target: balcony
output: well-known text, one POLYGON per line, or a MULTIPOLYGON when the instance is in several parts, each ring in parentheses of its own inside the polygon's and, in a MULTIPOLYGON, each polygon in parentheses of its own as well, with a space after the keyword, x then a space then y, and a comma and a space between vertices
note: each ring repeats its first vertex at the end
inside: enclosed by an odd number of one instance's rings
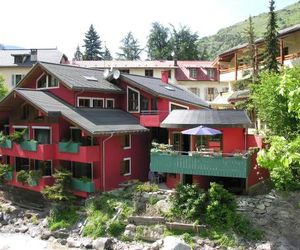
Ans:
POLYGON ((72 161, 87 163, 98 161, 100 160, 99 146, 81 146, 80 143, 70 142, 60 142, 56 147, 56 153, 57 151, 56 157, 57 159, 62 160, 70 161, 72 158, 72 161))
POLYGON ((168 111, 141 111, 140 118, 140 124, 146 127, 160 127, 161 122, 166 118, 169 113, 168 111))
POLYGON ((153 172, 173 173, 180 174, 200 175, 209 176, 229 177, 240 178, 247 178, 249 173, 251 162, 251 156, 231 156, 227 155, 226 157, 221 155, 217 156, 209 155, 211 156, 206 156, 198 154, 184 155, 175 152, 169 153, 163 153, 151 152, 151 162, 150 167, 153 172))
POLYGON ((12 148, 12 141, 9 139, 5 139, 4 141, 0 143, 0 148, 12 148))
MULTIPOLYGON (((10 142, 12 144, 11 147, 4 147, 0 146, 0 154, 2 155, 6 155, 16 157, 28 158, 32 159, 43 160, 49 160, 53 159, 54 155, 55 145, 53 144, 39 144, 35 141, 24 141, 19 144, 10 142)), ((10 146, 8 142, 5 144, 10 146)))
POLYGON ((86 192, 90 193, 95 191, 95 185, 93 181, 85 181, 80 179, 74 178, 72 180, 72 187, 75 191, 79 191, 86 192))

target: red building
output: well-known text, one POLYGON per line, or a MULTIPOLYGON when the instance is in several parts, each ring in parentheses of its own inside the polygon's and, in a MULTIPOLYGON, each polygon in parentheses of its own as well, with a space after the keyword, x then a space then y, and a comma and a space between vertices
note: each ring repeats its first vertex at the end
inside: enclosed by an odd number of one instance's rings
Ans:
MULTIPOLYGON (((7 137, 0 142, 0 153, 2 157, 2 162, 12 165, 14 170, 8 180, 8 184, 32 190, 39 191, 46 185, 50 185, 54 182, 52 175, 56 168, 64 167, 72 171, 74 192, 81 196, 86 196, 91 192, 99 190, 106 191, 119 187, 120 183, 132 179, 146 180, 149 172, 149 162, 150 142, 153 138, 161 142, 168 142, 168 130, 160 127, 162 121, 173 109, 208 109, 208 105, 198 97, 191 93, 160 79, 126 74, 108 74, 105 78, 103 71, 48 63, 37 63, 12 92, 0 102, 0 122, 4 136, 17 132, 25 131, 20 142, 15 142, 7 137), (17 179, 15 174, 21 170, 42 170, 42 176, 37 183, 21 184, 17 179)), ((163 72, 162 79, 166 79, 163 72)))

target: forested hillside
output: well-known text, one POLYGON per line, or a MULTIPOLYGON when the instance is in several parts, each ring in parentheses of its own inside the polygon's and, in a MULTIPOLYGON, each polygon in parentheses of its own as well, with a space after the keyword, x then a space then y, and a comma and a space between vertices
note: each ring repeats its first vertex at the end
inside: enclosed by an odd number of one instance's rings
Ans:
MULTIPOLYGON (((205 51, 209 57, 212 61, 217 55, 235 46, 245 42, 246 38, 243 31, 248 24, 248 19, 218 31, 215 35, 201 38, 199 41, 199 51, 205 51)), ((288 6, 283 9, 277 11, 279 29, 282 29, 291 26, 295 24, 300 23, 300 0, 296 3, 288 6)), ((252 20, 254 25, 256 38, 262 37, 265 31, 267 20, 267 13, 263 13, 257 16, 253 16, 252 20)))

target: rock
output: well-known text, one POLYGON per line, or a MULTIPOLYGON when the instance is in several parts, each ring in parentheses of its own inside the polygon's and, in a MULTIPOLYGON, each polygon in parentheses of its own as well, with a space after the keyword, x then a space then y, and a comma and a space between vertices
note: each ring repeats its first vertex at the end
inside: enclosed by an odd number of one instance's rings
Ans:
POLYGON ((19 232, 22 233, 26 233, 28 231, 28 227, 26 226, 22 226, 19 228, 19 232))
POLYGON ((133 240, 135 236, 135 233, 133 231, 129 230, 125 230, 123 234, 123 235, 127 237, 128 239, 133 240))
POLYGON ((271 203, 264 201, 264 205, 267 207, 268 207, 272 204, 271 203))
POLYGON ((265 210, 255 209, 254 208, 253 212, 259 214, 264 214, 266 211, 265 210))
POLYGON ((65 239, 57 239, 58 240, 56 241, 62 245, 66 245, 67 244, 67 240, 65 239))
POLYGON ((26 212, 25 211, 24 217, 28 219, 29 219, 34 215, 32 213, 26 212))
POLYGON ((46 217, 45 220, 44 218, 41 224, 42 226, 43 227, 45 228, 48 227, 48 220, 46 217))
POLYGON ((125 230, 129 230, 130 231, 135 232, 136 228, 136 225, 132 224, 128 224, 127 226, 126 224, 125 230))
POLYGON ((109 238, 104 237, 102 238, 98 238, 95 240, 94 240, 92 244, 93 248, 97 250, 110 249, 112 242, 113 241, 109 238))
POLYGON ((80 239, 77 239, 72 237, 68 237, 67 240, 67 246, 71 248, 80 248, 82 243, 80 239))
POLYGON ((191 247, 186 244, 183 240, 177 237, 172 236, 168 236, 164 238, 164 244, 162 249, 165 250, 191 250, 191 247))
POLYGON ((171 208, 171 204, 169 203, 165 200, 159 200, 154 206, 157 210, 163 212, 163 213, 167 213, 170 209, 171 208))
POLYGON ((81 240, 81 246, 79 247, 87 249, 92 249, 93 247, 93 243, 92 239, 86 238, 85 238, 81 240))
POLYGON ((258 245, 256 248, 256 250, 271 250, 271 246, 270 242, 266 242, 266 243, 258 245))
POLYGON ((163 244, 163 240, 159 239, 161 240, 158 240, 153 243, 152 244, 150 248, 152 250, 159 250, 162 246, 163 244))
POLYGON ((264 210, 265 209, 265 205, 262 203, 259 204, 255 207, 260 210, 264 210))
POLYGON ((30 236, 33 238, 37 237, 40 233, 40 229, 35 227, 34 228, 30 228, 29 231, 30 236))
POLYGON ((40 238, 43 240, 48 240, 51 236, 52 238, 52 236, 51 232, 47 231, 43 231, 40 238))
POLYGON ((69 233, 64 229, 60 229, 55 231, 51 234, 56 238, 65 239, 69 237, 69 233))

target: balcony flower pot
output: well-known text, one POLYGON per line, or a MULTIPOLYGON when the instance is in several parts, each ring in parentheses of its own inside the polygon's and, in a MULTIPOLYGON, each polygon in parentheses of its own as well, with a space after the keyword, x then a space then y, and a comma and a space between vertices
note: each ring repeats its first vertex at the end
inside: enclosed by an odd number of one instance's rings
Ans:
POLYGON ((29 140, 31 141, 22 141, 20 144, 21 148, 26 151, 37 151, 38 142, 34 140, 29 140))
POLYGON ((94 182, 81 179, 73 178, 72 179, 72 188, 75 190, 81 191, 88 192, 90 193, 95 191, 95 186, 94 182))
POLYGON ((66 142, 60 142, 59 145, 59 152, 68 153, 77 153, 79 152, 79 148, 81 144, 81 143, 74 142, 70 141, 66 142))
POLYGON ((29 173, 28 177, 27 182, 30 186, 38 186, 40 178, 42 177, 42 172, 38 170, 30 170, 29 173))
POLYGON ((13 170, 9 171, 5 174, 4 179, 7 181, 11 181, 13 178, 13 170))
POLYGON ((4 148, 8 148, 11 149, 12 147, 12 141, 9 139, 5 139, 4 141, 0 142, 0 147, 4 148))

